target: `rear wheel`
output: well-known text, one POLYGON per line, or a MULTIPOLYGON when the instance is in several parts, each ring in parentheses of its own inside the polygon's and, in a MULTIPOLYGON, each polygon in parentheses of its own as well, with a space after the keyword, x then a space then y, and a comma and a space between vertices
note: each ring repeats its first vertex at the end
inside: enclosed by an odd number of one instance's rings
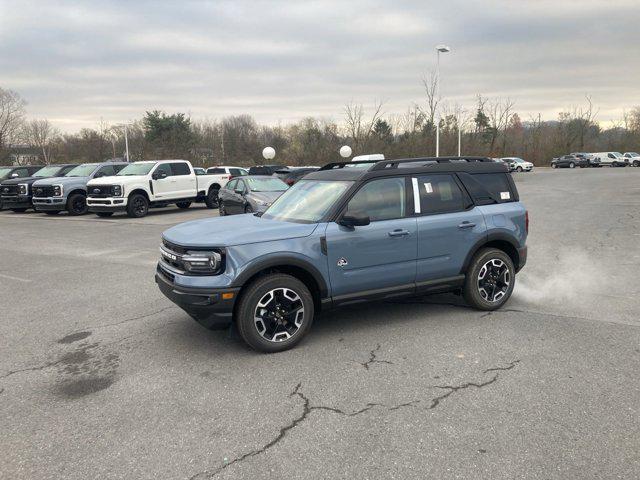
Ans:
POLYGON ((473 307, 482 310, 494 310, 500 308, 511 296, 515 283, 515 268, 511 259, 504 251, 493 248, 486 248, 479 251, 473 258, 466 275, 463 291, 465 300, 473 307))
POLYGON ((633 166, 636 167, 640 167, 640 161, 636 160, 633 162, 633 166))
POLYGON ((145 196, 139 193, 134 193, 136 194, 131 195, 128 201, 127 208, 127 213, 129 217, 136 218, 141 218, 147 215, 149 206, 149 202, 145 196))
POLYGON ((245 213, 253 213, 254 211, 251 205, 247 205, 246 207, 245 205, 245 213))
POLYGON ((205 199, 205 203, 208 208, 212 209, 218 207, 218 198, 219 188, 211 187, 205 199))
POLYGON ((183 209, 188 209, 191 205, 192 202, 188 201, 190 202, 179 202, 176 204, 178 208, 183 209))
POLYGON ((569 168, 575 168, 575 164, 576 163, 573 162, 569 163, 569 168))
POLYGON ((87 213, 88 209, 85 195, 77 193, 70 196, 67 202, 67 209, 70 215, 75 216, 83 215, 87 213))
POLYGON ((308 288, 298 279, 289 275, 276 273, 260 277, 246 287, 241 296, 236 313, 235 321, 239 332, 244 341, 253 348, 260 351, 270 353, 286 350, 295 346, 309 330, 312 324, 314 315, 314 302, 308 288))
POLYGON ((95 212, 97 216, 102 217, 111 217, 113 214, 113 212, 95 212))

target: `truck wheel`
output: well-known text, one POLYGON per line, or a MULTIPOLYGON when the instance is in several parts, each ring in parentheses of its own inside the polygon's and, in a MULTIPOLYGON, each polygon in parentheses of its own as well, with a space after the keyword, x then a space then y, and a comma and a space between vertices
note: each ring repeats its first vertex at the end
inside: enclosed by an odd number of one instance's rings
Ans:
POLYGON ((176 204, 178 208, 183 209, 188 209, 191 205, 192 202, 188 201, 189 202, 177 202, 176 204))
POLYGON ((297 278, 284 274, 272 274, 259 277, 247 286, 241 295, 235 317, 236 325, 241 336, 246 343, 256 350, 268 353, 283 351, 292 348, 301 340, 311 327, 314 315, 314 302, 308 288, 297 278))
POLYGON ((149 202, 145 196, 139 193, 135 193, 129 197, 127 208, 127 213, 129 217, 136 218, 141 218, 147 215, 149 206, 149 202))
POLYGON ((473 307, 480 310, 494 310, 500 308, 509 298, 513 291, 515 283, 515 270, 512 260, 504 251, 493 248, 486 248, 480 250, 473 258, 467 271, 463 291, 464 299, 473 307))
POLYGON ((70 216, 77 216, 86 214, 88 210, 86 199, 85 195, 78 193, 70 196, 67 202, 67 210, 70 216))
POLYGON ((208 208, 212 209, 218 207, 218 198, 219 188, 211 187, 205 199, 205 203, 208 208))
POLYGON ((113 214, 113 212, 95 212, 97 216, 102 217, 111 217, 113 214))

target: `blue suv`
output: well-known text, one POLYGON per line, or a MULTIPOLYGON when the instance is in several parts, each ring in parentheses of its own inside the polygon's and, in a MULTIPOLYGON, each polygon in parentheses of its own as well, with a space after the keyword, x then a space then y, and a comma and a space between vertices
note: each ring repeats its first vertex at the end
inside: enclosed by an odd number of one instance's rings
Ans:
POLYGON ((277 199, 264 213, 197 220, 177 225, 164 232, 155 280, 164 294, 208 329, 226 328, 234 321, 241 336, 254 349, 271 353, 294 347, 309 330, 316 311, 358 302, 449 291, 462 293, 469 305, 485 311, 500 308, 512 294, 516 273, 525 265, 527 254, 528 215, 506 166, 481 157, 419 158, 415 159, 332 163, 306 176, 277 199))

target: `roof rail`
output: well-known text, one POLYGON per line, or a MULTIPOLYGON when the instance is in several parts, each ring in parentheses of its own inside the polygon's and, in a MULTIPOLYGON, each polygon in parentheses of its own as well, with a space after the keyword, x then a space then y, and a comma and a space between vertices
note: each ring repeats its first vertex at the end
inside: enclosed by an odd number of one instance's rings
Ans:
POLYGON ((389 168, 398 168, 398 164, 423 162, 436 163, 448 163, 465 161, 468 162, 494 162, 493 160, 487 157, 473 156, 452 156, 448 157, 427 157, 408 159, 386 160, 377 162, 370 170, 371 171, 381 170, 389 168))
POLYGON ((368 164, 374 166, 380 161, 374 160, 365 160, 363 161, 347 161, 335 162, 329 163, 321 167, 320 170, 326 170, 339 169, 349 165, 368 164))

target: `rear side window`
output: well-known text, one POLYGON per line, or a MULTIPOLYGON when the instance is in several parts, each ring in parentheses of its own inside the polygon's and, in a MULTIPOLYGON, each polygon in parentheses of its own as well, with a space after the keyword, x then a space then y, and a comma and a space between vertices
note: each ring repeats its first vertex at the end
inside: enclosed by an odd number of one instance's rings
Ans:
POLYGON ((479 205, 517 201, 511 187, 507 173, 482 173, 480 174, 461 174, 460 177, 475 203, 479 205))
POLYGON ((191 171, 187 163, 183 162, 178 162, 174 163, 171 163, 171 168, 173 172, 173 175, 178 176, 190 175, 191 171))
POLYGON ((405 195, 406 191, 404 178, 388 178, 372 181, 363 186, 354 196, 349 202, 347 209, 348 213, 353 213, 357 212, 369 216, 371 221, 377 221, 395 219, 404 217, 406 204, 405 195))
POLYGON ((419 190, 420 206, 420 212, 416 213, 427 214, 436 214, 460 211, 464 210, 465 205, 464 196, 462 191, 452 175, 428 175, 418 177, 413 183, 415 188, 419 190))
POLYGON ((207 173, 210 174, 225 174, 226 172, 224 168, 213 167, 208 169, 207 168, 207 173))

